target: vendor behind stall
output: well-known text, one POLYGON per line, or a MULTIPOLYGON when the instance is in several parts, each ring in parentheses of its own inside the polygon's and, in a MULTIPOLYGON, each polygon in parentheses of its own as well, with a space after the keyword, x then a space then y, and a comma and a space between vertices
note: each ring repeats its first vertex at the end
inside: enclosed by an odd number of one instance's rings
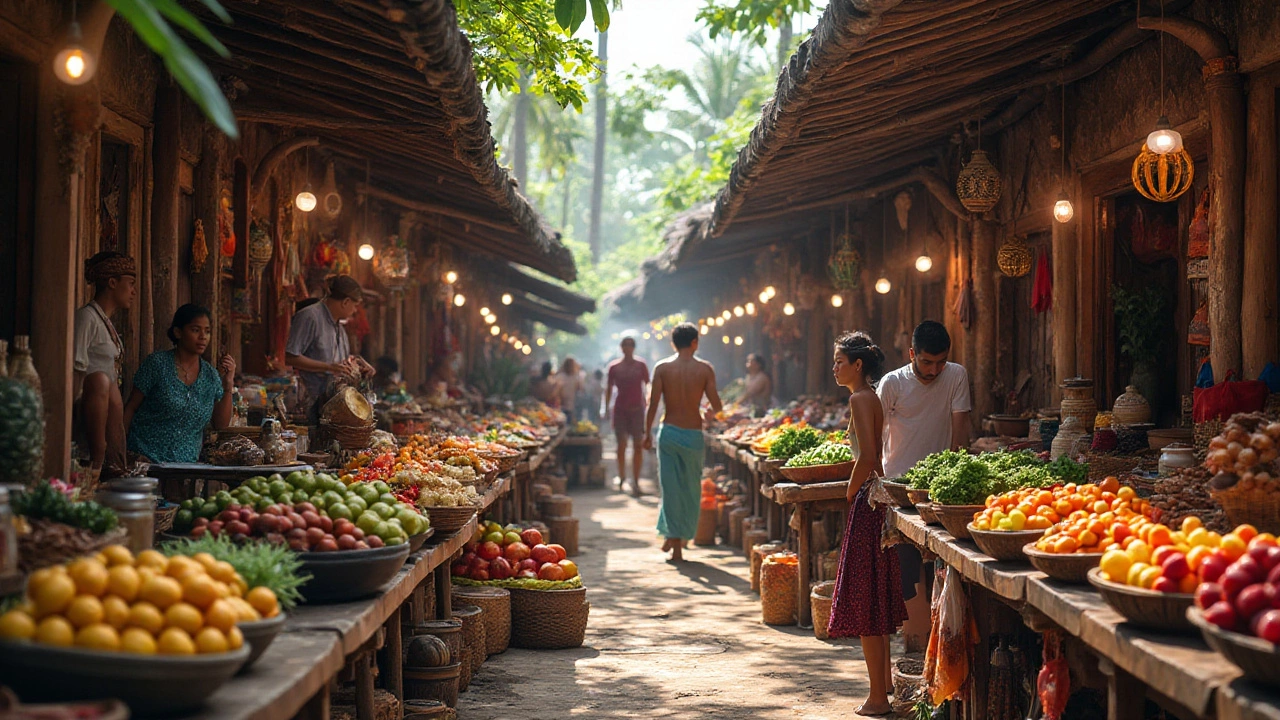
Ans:
POLYGON ((374 371, 363 359, 353 355, 344 324, 354 316, 363 298, 363 290, 352 276, 340 275, 329 280, 327 294, 322 300, 300 310, 293 317, 286 349, 286 363, 296 369, 310 401, 309 416, 311 424, 317 423, 321 406, 328 398, 327 390, 334 375, 372 375, 374 371))
POLYGON ((219 359, 217 368, 202 359, 212 336, 211 314, 206 308, 187 303, 177 310, 167 333, 175 348, 150 354, 141 364, 133 379, 133 390, 123 412, 128 429, 128 449, 153 462, 164 463, 192 463, 199 459, 205 425, 211 424, 218 431, 229 426, 232 414, 232 394, 236 363, 230 355, 224 355, 219 359))
POLYGON ((120 389, 123 344, 110 318, 118 310, 131 308, 136 295, 136 262, 131 258, 116 251, 103 251, 85 261, 85 280, 94 286, 94 299, 76 311, 74 317, 74 384, 78 428, 90 450, 90 473, 99 474, 105 463, 117 472, 125 466, 124 405, 120 389))

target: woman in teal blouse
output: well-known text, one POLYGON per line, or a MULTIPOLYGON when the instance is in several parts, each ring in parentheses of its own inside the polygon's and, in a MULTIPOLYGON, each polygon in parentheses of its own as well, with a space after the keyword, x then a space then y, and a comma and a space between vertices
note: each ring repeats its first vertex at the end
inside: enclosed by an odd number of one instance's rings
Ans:
POLYGON ((226 429, 232 416, 232 392, 236 364, 229 355, 222 355, 217 368, 202 359, 213 334, 209 310, 193 304, 186 304, 177 310, 167 334, 175 346, 172 350, 156 351, 144 360, 133 378, 133 389, 124 413, 128 429, 128 449, 156 463, 192 463, 198 460, 202 444, 204 427, 211 423, 215 430, 226 429))

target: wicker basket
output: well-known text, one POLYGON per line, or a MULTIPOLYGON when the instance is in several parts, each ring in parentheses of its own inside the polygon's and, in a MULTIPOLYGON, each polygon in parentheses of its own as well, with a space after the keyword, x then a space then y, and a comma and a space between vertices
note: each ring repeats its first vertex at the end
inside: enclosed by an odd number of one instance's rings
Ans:
POLYGON ((320 426, 322 434, 331 441, 337 441, 344 450, 355 451, 369 449, 373 433, 376 429, 376 422, 371 422, 365 425, 348 425, 322 420, 320 426))
POLYGON ((1186 610, 1194 604, 1194 595, 1190 593, 1165 593, 1108 581, 1102 578, 1100 568, 1095 567, 1087 573, 1088 582, 1094 586, 1109 605, 1134 625, 1153 630, 1186 634, 1195 634, 1195 628, 1186 617, 1186 610))
POLYGON ((909 490, 907 484, 886 480, 882 480, 882 484, 896 505, 904 508, 913 506, 908 494, 909 490))
POLYGON ((483 612, 482 617, 485 629, 485 651, 488 656, 505 652, 509 645, 511 629, 511 616, 510 593, 507 589, 492 587, 474 587, 456 586, 453 590, 453 598, 481 608, 483 612))
POLYGON ((853 460, 848 462, 828 465, 818 465, 806 467, 783 467, 779 469, 779 473, 788 480, 795 483, 804 484, 848 480, 855 464, 853 460))
POLYGON ((456 711, 442 702, 435 700, 406 700, 403 704, 403 720, 456 720, 456 711))
MULTIPOLYGON (((551 485, 544 482, 535 483, 530 486, 530 495, 535 501, 539 501, 553 494, 553 490, 551 485)), ((567 485, 567 477, 565 481, 567 485)))
POLYGON ((755 547, 769 540, 769 533, 763 526, 763 522, 743 531, 743 556, 750 558, 755 547))
POLYGON ((545 520, 549 528, 551 536, 556 543, 564 547, 567 556, 577 556, 579 551, 579 519, 571 517, 546 517, 545 520))
POLYGON ((471 647, 464 642, 462 649, 458 656, 459 664, 459 675, 458 688, 459 692, 465 692, 468 688, 472 679, 473 674, 472 665, 472 657, 473 655, 471 647))
POLYGON ((941 519, 937 512, 937 505, 930 502, 924 502, 914 505, 922 521, 928 525, 932 525, 936 526, 941 525, 941 519))
POLYGON ((124 542, 128 533, 124 527, 118 527, 102 535, 95 534, 88 530, 77 528, 48 520, 39 519, 27 521, 32 531, 18 538, 19 569, 28 574, 38 569, 68 562, 78 557, 95 553, 110 545, 124 542))
POLYGON ((1206 621, 1203 617, 1203 613, 1199 608, 1191 607, 1186 610, 1189 621, 1200 630, 1206 643, 1233 664, 1240 668, 1245 678, 1270 688, 1280 688, 1280 647, 1261 639, 1223 629, 1206 621))
POLYGON ((572 498, 566 495, 553 495, 538 499, 539 511, 543 518, 558 517, 573 517, 573 503, 572 498))
POLYGON ((746 507, 737 507, 730 512, 729 517, 729 525, 728 544, 735 547, 740 547, 742 542, 742 521, 751 514, 752 510, 746 507))
POLYGON ((1001 561, 1027 561, 1022 549, 1029 542, 1033 542, 1044 534, 1042 530, 1004 531, 977 530, 971 522, 967 528, 971 537, 980 550, 994 559, 1001 561))
POLYGON ((544 591, 517 589, 510 590, 511 610, 511 645, 518 648, 537 649, 559 649, 580 647, 584 641, 590 606, 585 599, 586 588, 544 591))
POLYGON ((407 666, 402 667, 403 692, 406 700, 436 700, 451 708, 456 708, 458 701, 461 662, 456 662, 447 666, 426 668, 407 666))
POLYGON ((492 461, 497 465, 497 474, 509 472, 515 468, 521 460, 522 454, 517 452, 502 454, 484 451, 477 451, 477 455, 482 458, 492 461))
POLYGON ((451 661, 457 662, 461 657, 464 646, 461 621, 455 618, 446 620, 427 621, 419 624, 415 627, 408 630, 408 636, 423 635, 432 635, 443 641, 448 648, 451 661))
POLYGON ((761 567, 764 559, 770 555, 782 552, 786 549, 786 544, 775 541, 759 544, 753 547, 750 557, 751 563, 750 582, 752 591, 756 592, 760 592, 760 585, 761 567))
POLYGON ((1088 571, 1097 567, 1102 555, 1101 553, 1081 553, 1059 554, 1044 552, 1036 549, 1034 543, 1028 543, 1022 550, 1036 569, 1055 579, 1072 584, 1088 584, 1088 571))
POLYGON ((166 533, 172 529, 175 517, 180 508, 179 505, 174 504, 156 509, 154 513, 154 532, 157 536, 161 533, 166 533))
POLYGON ((785 552, 768 556, 762 564, 760 586, 762 614, 762 622, 771 625, 794 625, 797 620, 797 589, 799 574, 798 557, 793 553, 785 552))
POLYGON ((1097 453, 1087 453, 1084 460, 1088 465, 1088 482, 1096 483, 1108 477, 1133 472, 1137 470, 1145 469, 1143 465, 1149 465, 1151 458, 1138 455, 1113 455, 1097 453))
POLYGON ((544 484, 551 489, 551 494, 558 494, 562 495, 566 493, 568 488, 568 480, 567 476, 561 475, 546 475, 541 478, 544 484))
POLYGON ((1222 507, 1227 519, 1233 527, 1245 524, 1253 525, 1259 532, 1275 534, 1280 531, 1280 495, 1260 490, 1242 490, 1238 488, 1233 488, 1226 491, 1212 493, 1213 499, 1222 507))
POLYGON ((924 653, 910 653, 893 663, 891 674, 893 697, 891 704, 900 716, 909 716, 916 702, 924 697, 924 653))
POLYGON ((427 514, 431 527, 435 529, 437 537, 454 533, 463 528, 477 512, 477 508, 473 506, 458 506, 454 507, 420 507, 419 509, 427 514))
POLYGON ((478 671, 488 655, 483 614, 483 609, 477 606, 462 602, 454 602, 452 609, 454 616, 462 622, 462 630, 464 646, 469 653, 470 669, 472 674, 478 671))
POLYGON ((835 581, 826 581, 813 586, 810 593, 810 599, 813 622, 813 629, 816 638, 822 640, 829 639, 827 628, 830 615, 835 585, 835 581))
POLYGON ((934 503, 934 510, 943 526, 955 539, 968 540, 973 538, 968 530, 968 526, 973 520, 975 514, 985 509, 985 505, 943 505, 934 503))
POLYGON ((693 541, 695 545, 702 546, 712 546, 716 544, 717 515, 715 508, 702 508, 700 511, 698 524, 693 541))

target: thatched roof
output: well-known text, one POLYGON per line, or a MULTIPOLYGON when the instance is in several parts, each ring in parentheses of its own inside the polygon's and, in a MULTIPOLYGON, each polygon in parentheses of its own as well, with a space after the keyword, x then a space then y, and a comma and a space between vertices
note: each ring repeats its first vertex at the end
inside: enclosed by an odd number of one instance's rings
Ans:
POLYGON ((778 220, 849 200, 848 191, 884 182, 945 158, 963 121, 985 119, 982 131, 988 135, 1013 122, 1041 102, 1049 85, 1081 79, 1150 35, 1136 29, 1134 3, 1099 0, 832 0, 817 26, 778 78, 776 92, 734 165, 729 181, 716 198, 712 235, 738 232, 739 225, 778 220))
POLYGON ((372 195, 441 217, 440 237, 457 245, 525 265, 570 282, 577 275, 572 255, 519 192, 505 170, 497 164, 486 108, 471 65, 471 47, 457 24, 453 5, 447 0, 325 0, 231 0, 224 4, 235 20, 230 27, 211 20, 210 27, 232 52, 229 60, 207 57, 217 71, 242 89, 235 93, 233 108, 240 119, 290 127, 321 137, 322 146, 346 159, 351 173, 362 177, 366 157, 372 161, 372 195))

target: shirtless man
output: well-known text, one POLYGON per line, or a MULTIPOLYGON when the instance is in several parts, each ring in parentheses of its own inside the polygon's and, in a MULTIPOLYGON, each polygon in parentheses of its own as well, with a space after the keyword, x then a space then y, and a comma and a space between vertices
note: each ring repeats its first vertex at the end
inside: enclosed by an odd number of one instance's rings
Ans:
POLYGON ((665 407, 663 423, 658 436, 659 476, 662 498, 657 530, 665 539, 662 550, 672 552, 671 561, 680 562, 686 541, 695 536, 700 510, 701 478, 704 461, 703 417, 700 406, 704 394, 717 414, 723 407, 717 391, 714 369, 711 364, 694 356, 698 348, 699 330, 694 324, 682 323, 671 332, 671 340, 676 354, 661 361, 654 368, 650 399, 646 417, 644 447, 648 450, 653 448, 652 429, 660 399, 665 407))

